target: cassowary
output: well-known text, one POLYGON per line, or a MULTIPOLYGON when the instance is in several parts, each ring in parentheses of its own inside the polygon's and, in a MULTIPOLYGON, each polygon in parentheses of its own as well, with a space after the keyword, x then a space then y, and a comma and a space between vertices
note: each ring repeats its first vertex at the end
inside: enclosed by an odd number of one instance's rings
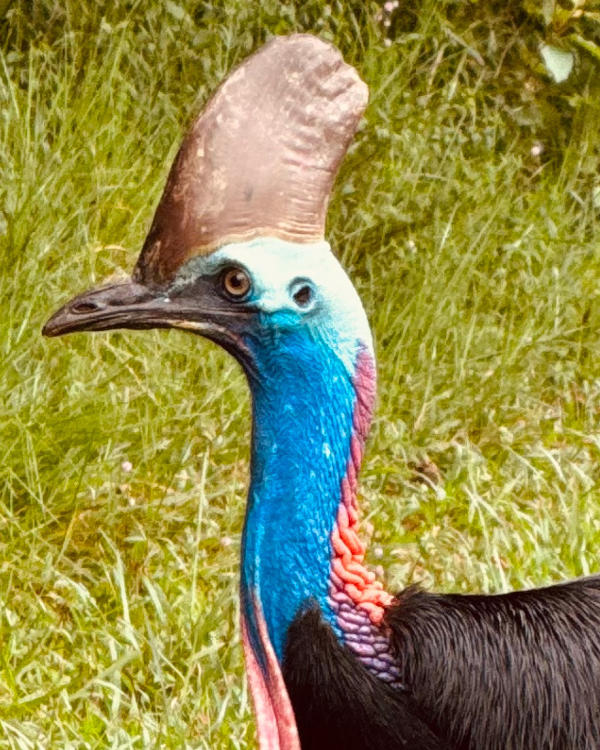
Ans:
POLYGON ((323 236, 331 185, 367 102, 367 87, 333 47, 307 34, 273 39, 230 74, 196 120, 178 152, 131 280, 88 291, 65 305, 45 324, 45 335, 124 328, 187 328, 221 345, 241 363, 249 382, 253 405, 251 476, 244 529, 241 569, 242 635, 261 748, 266 750, 339 749, 482 750, 600 749, 600 578, 590 578, 548 588, 493 596, 433 594, 412 587, 392 597, 363 565, 365 549, 358 535, 357 480, 375 397, 375 367, 371 333, 359 297, 323 236))

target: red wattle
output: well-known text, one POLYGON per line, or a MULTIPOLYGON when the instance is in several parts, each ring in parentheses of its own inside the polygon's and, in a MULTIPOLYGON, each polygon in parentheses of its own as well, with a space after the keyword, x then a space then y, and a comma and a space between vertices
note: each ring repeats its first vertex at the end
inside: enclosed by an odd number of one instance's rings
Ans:
POLYGON ((301 750, 294 714, 279 665, 269 638, 262 610, 258 601, 254 598, 253 603, 260 643, 265 658, 266 670, 262 669, 253 650, 248 633, 248 627, 244 613, 241 618, 242 638, 249 684, 254 706, 260 750, 301 750))

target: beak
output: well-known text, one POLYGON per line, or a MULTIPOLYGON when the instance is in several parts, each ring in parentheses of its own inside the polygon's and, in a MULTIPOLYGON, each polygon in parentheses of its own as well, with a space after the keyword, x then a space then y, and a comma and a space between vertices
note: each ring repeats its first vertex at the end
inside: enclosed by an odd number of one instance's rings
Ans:
POLYGON ((255 370, 253 357, 241 334, 251 313, 249 309, 234 309, 222 300, 218 299, 210 288, 197 287, 194 294, 181 294, 167 288, 152 289, 131 279, 89 290, 75 297, 51 316, 43 328, 43 335, 52 337, 74 332, 120 329, 181 328, 199 334, 223 347, 241 363, 249 375, 255 370))
POLYGON ((177 311, 168 296, 163 292, 150 290, 145 286, 130 280, 89 290, 77 296, 61 308, 48 320, 41 333, 46 336, 56 336, 79 331, 97 331, 121 328, 141 329, 159 327, 170 327, 177 321, 169 319, 178 317, 177 311))

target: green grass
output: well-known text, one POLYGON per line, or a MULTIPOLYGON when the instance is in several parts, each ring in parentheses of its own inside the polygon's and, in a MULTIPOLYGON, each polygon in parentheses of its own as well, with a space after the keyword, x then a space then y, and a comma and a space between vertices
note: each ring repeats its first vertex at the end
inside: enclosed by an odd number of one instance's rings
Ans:
POLYGON ((556 87, 535 65, 539 28, 524 14, 493 5, 426 1, 418 18, 402 2, 387 46, 374 4, 343 2, 92 2, 0 1, 0 404, 0 748, 253 748, 255 740, 239 642, 237 591, 239 544, 247 476, 249 408, 246 386, 238 367, 213 346, 181 332, 110 333, 43 340, 40 326, 61 301, 111 274, 130 272, 185 125, 227 71, 272 34, 309 29, 337 43, 372 88, 367 116, 336 185, 327 231, 361 293, 376 333, 381 398, 363 475, 363 499, 373 564, 382 566, 391 589, 416 581, 446 591, 497 591, 597 572, 600 541, 600 400, 599 91, 597 75, 581 61, 575 80, 556 87))

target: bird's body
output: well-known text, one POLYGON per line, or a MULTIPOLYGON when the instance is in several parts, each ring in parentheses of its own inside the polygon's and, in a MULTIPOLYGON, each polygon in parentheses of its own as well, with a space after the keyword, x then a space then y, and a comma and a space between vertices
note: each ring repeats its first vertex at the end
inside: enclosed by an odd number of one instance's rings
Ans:
MULTIPOLYGON (((251 470, 241 564, 242 633, 262 750, 336 749, 479 750, 583 750, 600 747, 600 580, 588 579, 546 589, 493 596, 434 595, 413 588, 391 597, 364 565, 364 548, 358 534, 357 480, 375 399, 375 363, 369 325, 359 297, 322 235, 327 194, 339 163, 366 102, 365 88, 332 48, 308 36, 273 41, 234 74, 216 95, 179 153, 132 281, 85 293, 57 313, 45 328, 49 334, 120 327, 178 327, 193 330, 219 343, 237 358, 247 374, 253 402, 251 470), (211 142, 216 126, 240 132, 243 109, 234 105, 258 70, 261 86, 272 75, 277 95, 269 100, 269 127, 275 141, 268 160, 274 175, 272 189, 262 166, 255 185, 251 175, 242 175, 243 188, 234 190, 229 183, 233 170, 212 168, 210 157, 229 159, 228 132, 211 142), (194 159, 206 159, 217 190, 220 200, 210 200, 194 176, 194 159), (316 103, 296 112, 296 86, 313 92, 316 103), (272 207, 281 205, 286 179, 295 181, 294 197, 281 216, 272 207), (242 214, 227 215, 225 237, 213 236, 229 203, 242 214), (188 198, 210 212, 211 222, 198 224, 188 198), (330 139, 332 146, 313 151, 317 136, 330 139), (312 210, 309 185, 318 190, 312 210)), ((247 116, 250 130, 260 113, 247 116)))
POLYGON ((500 750, 504 748, 552 750, 589 750, 600 747, 600 645, 597 638, 600 609, 600 579, 594 577, 541 589, 490 596, 432 594, 410 588, 397 596, 384 617, 402 685, 396 689, 383 684, 356 663, 338 643, 316 609, 298 618, 291 628, 282 671, 295 712, 303 748, 409 748, 413 750, 500 750))

